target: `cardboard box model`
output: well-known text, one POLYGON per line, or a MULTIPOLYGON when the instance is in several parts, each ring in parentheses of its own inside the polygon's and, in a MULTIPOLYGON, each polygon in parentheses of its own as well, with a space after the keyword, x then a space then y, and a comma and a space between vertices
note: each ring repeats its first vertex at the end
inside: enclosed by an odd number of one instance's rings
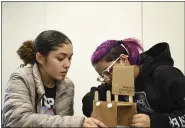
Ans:
POLYGON ((96 90, 95 94, 95 98, 93 102, 93 111, 91 116, 101 121, 106 125, 109 127, 126 126, 130 126, 131 124, 132 119, 133 115, 137 113, 137 110, 136 103, 133 103, 133 96, 135 95, 134 78, 134 67, 132 66, 125 66, 120 64, 116 64, 118 65, 113 66, 112 79, 112 94, 114 95, 115 99, 113 102, 111 99, 111 95, 110 91, 107 91, 107 101, 99 101, 98 93, 96 90), (124 102, 118 101, 118 96, 121 95, 128 95, 129 97, 129 102, 124 102))

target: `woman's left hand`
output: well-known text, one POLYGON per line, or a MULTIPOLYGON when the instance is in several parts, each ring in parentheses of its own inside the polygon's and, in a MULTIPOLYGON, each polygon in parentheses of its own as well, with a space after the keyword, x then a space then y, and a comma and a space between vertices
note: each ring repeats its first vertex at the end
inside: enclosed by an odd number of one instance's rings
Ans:
POLYGON ((150 119, 148 115, 144 114, 137 114, 133 116, 133 118, 131 126, 136 127, 141 127, 150 128, 150 119))

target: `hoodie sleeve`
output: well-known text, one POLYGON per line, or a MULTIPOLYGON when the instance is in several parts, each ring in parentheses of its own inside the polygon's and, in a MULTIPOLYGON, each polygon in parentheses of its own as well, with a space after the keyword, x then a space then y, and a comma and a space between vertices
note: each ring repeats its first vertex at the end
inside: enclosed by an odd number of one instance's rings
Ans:
POLYGON ((103 102, 106 98, 106 92, 108 89, 109 91, 111 87, 109 85, 102 84, 102 85, 97 86, 99 87, 92 87, 90 91, 91 92, 89 92, 83 97, 82 102, 83 106, 82 104, 82 110, 84 115, 88 117, 90 117, 93 109, 93 105, 94 95, 95 91, 98 91, 99 93, 99 100, 103 100, 103 102))
POLYGON ((94 93, 93 92, 89 92, 83 97, 82 101, 82 105, 83 103, 82 108, 83 113, 86 117, 90 117, 92 112, 93 107, 94 93))
POLYGON ((173 102, 175 107, 173 112, 169 113, 159 114, 160 113, 155 113, 150 116, 151 124, 151 128, 185 128, 185 77, 181 71, 176 68, 172 67, 161 67, 158 71, 159 77, 158 75, 159 85, 164 84, 163 88, 164 87, 167 87, 170 92, 173 102))

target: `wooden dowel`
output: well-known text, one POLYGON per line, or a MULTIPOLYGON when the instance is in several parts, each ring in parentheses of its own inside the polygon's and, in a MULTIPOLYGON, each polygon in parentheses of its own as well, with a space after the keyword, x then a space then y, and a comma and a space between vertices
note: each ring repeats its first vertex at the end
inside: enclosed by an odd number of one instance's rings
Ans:
POLYGON ((95 101, 99 101, 99 96, 98 91, 95 91, 94 99, 95 101))
POLYGON ((106 92, 106 94, 107 102, 111 102, 111 94, 109 90, 106 92))
POLYGON ((129 95, 129 103, 133 103, 133 96, 129 95))
POLYGON ((118 95, 114 95, 115 101, 118 101, 118 95))

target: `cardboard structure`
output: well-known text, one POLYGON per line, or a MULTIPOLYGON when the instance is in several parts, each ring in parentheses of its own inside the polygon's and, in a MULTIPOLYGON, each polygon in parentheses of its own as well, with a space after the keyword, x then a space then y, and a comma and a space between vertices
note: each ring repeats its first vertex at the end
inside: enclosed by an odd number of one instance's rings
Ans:
POLYGON ((101 121, 106 125, 109 127, 126 126, 130 126, 131 124, 132 118, 137 112, 137 110, 136 103, 133 103, 133 96, 135 95, 134 80, 134 67, 132 66, 126 66, 119 64, 113 67, 112 80, 112 94, 113 94, 115 98, 113 102, 111 99, 111 95, 110 91, 107 91, 107 100, 105 101, 100 101, 98 100, 99 98, 97 90, 95 93, 95 98, 93 102, 93 111, 91 116, 101 121), (118 101, 118 96, 121 95, 125 95, 129 96, 129 101, 127 102, 118 101))

